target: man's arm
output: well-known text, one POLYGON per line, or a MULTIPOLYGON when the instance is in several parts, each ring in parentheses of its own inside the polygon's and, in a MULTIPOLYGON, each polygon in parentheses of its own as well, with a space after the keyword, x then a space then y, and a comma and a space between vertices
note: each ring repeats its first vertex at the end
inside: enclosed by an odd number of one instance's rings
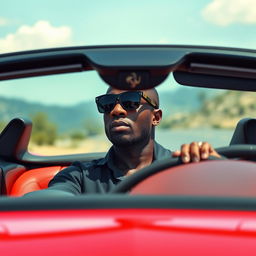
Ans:
POLYGON ((82 190, 82 173, 80 168, 79 167, 75 165, 70 165, 72 166, 66 168, 62 170, 56 175, 54 177, 49 183, 48 188, 43 190, 27 193, 26 196, 62 196, 77 195, 82 193, 81 188, 82 190))
POLYGON ((46 189, 30 192, 25 194, 24 196, 27 197, 34 197, 34 196, 42 198, 44 197, 49 198, 51 198, 55 196, 66 196, 64 197, 69 196, 74 196, 75 194, 64 191, 59 190, 55 189, 48 189, 50 188, 46 189))

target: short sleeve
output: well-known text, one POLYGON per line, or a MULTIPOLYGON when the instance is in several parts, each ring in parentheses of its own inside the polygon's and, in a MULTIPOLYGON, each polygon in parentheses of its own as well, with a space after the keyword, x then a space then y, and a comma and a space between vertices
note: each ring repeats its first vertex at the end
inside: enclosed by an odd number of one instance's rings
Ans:
POLYGON ((66 168, 61 171, 50 181, 48 185, 48 189, 62 191, 74 194, 74 195, 81 194, 82 192, 82 171, 78 164, 74 164, 66 168))

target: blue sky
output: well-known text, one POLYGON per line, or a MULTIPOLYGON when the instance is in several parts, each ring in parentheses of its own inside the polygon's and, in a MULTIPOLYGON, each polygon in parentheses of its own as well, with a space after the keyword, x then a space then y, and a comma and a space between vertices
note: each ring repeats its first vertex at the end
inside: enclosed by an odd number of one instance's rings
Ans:
POLYGON ((10 0, 1 2, 0 21, 0 52, 22 50, 28 48, 42 48, 55 46, 74 45, 119 44, 133 43, 146 44, 156 43, 179 44, 219 45, 251 48, 256 49, 256 0, 132 0, 71 0, 46 0, 42 1, 36 0, 10 0))
POLYGON ((84 45, 131 44, 175 44, 229 46, 256 49, 256 0, 128 0, 51 0, 10 0, 1 2, 0 19, 0 53, 40 48, 49 48, 59 46, 84 45))

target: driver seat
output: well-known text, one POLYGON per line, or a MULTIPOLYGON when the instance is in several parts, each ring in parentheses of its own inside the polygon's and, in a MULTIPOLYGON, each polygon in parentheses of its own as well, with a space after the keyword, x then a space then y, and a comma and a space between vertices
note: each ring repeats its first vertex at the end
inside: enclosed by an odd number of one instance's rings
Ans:
POLYGON ((238 122, 232 137, 231 140, 230 145, 243 144, 256 144, 256 119, 250 118, 246 118, 242 119, 238 122))
POLYGON ((65 166, 51 166, 49 167, 45 167, 32 169, 25 172, 16 180, 12 187, 11 191, 9 195, 10 196, 18 197, 30 192, 39 190, 47 188, 48 186, 49 181, 60 171, 65 168, 67 167, 65 166))

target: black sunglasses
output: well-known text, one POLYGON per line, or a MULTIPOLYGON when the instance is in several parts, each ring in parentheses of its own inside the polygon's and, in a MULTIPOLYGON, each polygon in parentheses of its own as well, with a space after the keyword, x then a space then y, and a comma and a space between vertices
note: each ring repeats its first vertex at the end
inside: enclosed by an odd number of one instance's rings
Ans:
POLYGON ((158 107, 146 94, 140 91, 133 91, 129 92, 125 92, 120 94, 107 94, 96 97, 95 99, 99 113, 110 113, 114 108, 117 103, 118 103, 126 110, 136 110, 141 104, 141 98, 142 98, 147 101, 147 103, 153 107, 153 108, 157 109, 158 107))

